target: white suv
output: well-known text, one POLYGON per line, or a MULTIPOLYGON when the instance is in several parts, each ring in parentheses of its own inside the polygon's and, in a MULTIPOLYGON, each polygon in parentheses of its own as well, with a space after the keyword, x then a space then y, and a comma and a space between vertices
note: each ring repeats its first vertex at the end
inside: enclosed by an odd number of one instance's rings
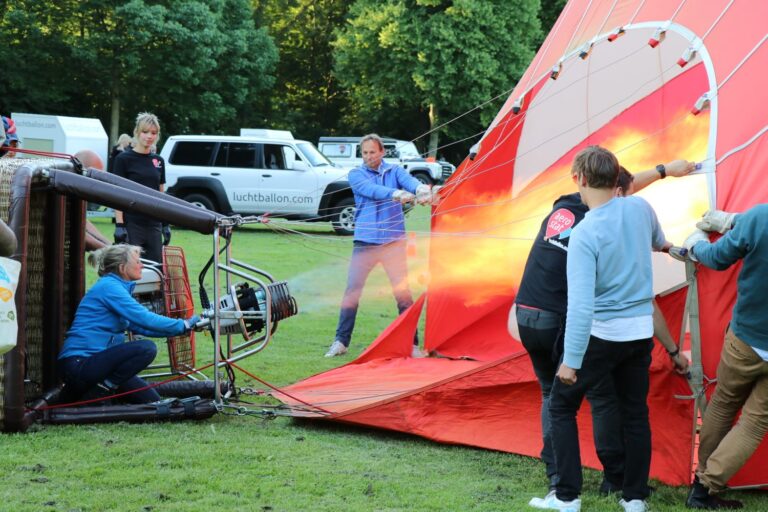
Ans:
MULTIPOLYGON (((422 183, 430 184, 442 184, 455 170, 455 166, 446 161, 430 162, 423 158, 413 142, 387 138, 383 138, 386 159, 398 161, 401 166, 422 183)), ((363 163, 360 145, 360 137, 329 137, 320 137, 318 147, 326 157, 336 164, 348 169, 353 168, 363 163)))
POLYGON ((167 192, 201 207, 227 214, 270 214, 280 217, 312 221, 330 221, 338 234, 353 235, 355 203, 347 178, 348 171, 334 165, 323 156, 312 143, 285 136, 279 138, 251 136, 209 136, 177 135, 167 138, 161 153, 166 162, 167 192))

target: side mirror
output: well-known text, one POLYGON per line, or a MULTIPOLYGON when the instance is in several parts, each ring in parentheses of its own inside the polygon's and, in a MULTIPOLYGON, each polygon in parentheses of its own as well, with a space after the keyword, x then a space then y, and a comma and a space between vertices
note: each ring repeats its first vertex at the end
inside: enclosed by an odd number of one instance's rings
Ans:
POLYGON ((305 172, 309 170, 309 168, 308 164, 303 161, 299 160, 296 160, 292 162, 291 170, 300 171, 305 172))

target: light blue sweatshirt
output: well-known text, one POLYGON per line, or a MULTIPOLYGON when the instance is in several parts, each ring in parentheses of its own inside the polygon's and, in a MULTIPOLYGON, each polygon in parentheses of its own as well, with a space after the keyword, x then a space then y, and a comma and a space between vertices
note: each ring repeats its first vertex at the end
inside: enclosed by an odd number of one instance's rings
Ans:
POLYGON ((737 281, 737 299, 732 314, 731 327, 735 335, 750 346, 768 351, 768 301, 764 295, 768 287, 768 205, 762 203, 737 216, 734 228, 714 243, 698 242, 692 248, 694 256, 704 265, 722 271, 743 258, 743 266, 739 273, 737 281))
POLYGON ((571 236, 567 260, 568 302, 563 362, 571 368, 579 370, 589 341, 593 319, 604 320, 653 315, 653 301, 651 248, 659 251, 667 241, 652 207, 642 198, 632 196, 624 198, 615 198, 587 213, 583 221, 575 227, 571 236))
POLYGON ((415 194, 417 188, 421 183, 413 177, 399 165, 389 164, 382 161, 378 170, 373 170, 363 164, 350 171, 348 179, 354 194, 356 206, 354 240, 374 244, 385 244, 405 237, 404 217, 402 205, 392 199, 394 192, 401 189, 415 194))
POLYGON ((78 306, 73 323, 66 335, 63 347, 59 355, 59 359, 76 356, 89 357, 114 345, 125 342, 125 331, 129 330, 137 334, 153 337, 163 337, 179 335, 186 332, 184 320, 170 318, 153 313, 139 303, 131 294, 135 286, 135 282, 125 280, 113 272, 100 278, 85 295, 78 306))

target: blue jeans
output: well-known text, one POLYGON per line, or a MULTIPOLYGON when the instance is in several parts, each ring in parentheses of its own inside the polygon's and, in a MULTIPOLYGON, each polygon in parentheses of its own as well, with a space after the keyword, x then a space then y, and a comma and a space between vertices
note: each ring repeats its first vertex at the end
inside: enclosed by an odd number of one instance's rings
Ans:
MULTIPOLYGON (((542 391, 541 419, 543 438, 543 447, 540 455, 546 466, 546 473, 551 485, 556 484, 558 479, 558 472, 553 450, 551 424, 549 408, 551 391, 554 382, 560 356, 565 319, 563 315, 548 311, 525 308, 518 305, 516 315, 521 342, 529 355, 542 391)), ((615 488, 622 488, 624 473, 624 450, 622 434, 621 415, 612 380, 607 376, 586 391, 586 397, 591 406, 593 422, 593 438, 598 457, 604 469, 604 479, 615 488)))
POLYGON ((613 342, 591 336, 581 367, 577 372, 577 381, 572 385, 566 385, 555 378, 550 397, 550 413, 553 445, 559 478, 556 488, 558 499, 569 501, 578 497, 582 487, 582 472, 576 415, 586 392, 607 376, 612 380, 620 410, 625 458, 624 478, 622 487, 624 500, 644 499, 649 495, 648 480, 651 456, 651 437, 647 401, 649 386, 649 368, 651 360, 652 339, 623 342, 613 342))
MULTIPOLYGON (((355 241, 348 273, 347 286, 342 301, 336 333, 336 339, 348 347, 349 346, 364 285, 370 273, 377 264, 381 264, 388 276, 398 308, 398 312, 402 313, 413 304, 412 296, 409 288, 405 241, 397 241, 381 245, 364 243, 355 241)), ((415 335, 413 344, 418 344, 418 339, 415 335)))
MULTIPOLYGON (((117 387, 115 394, 131 391, 145 387, 147 383, 136 375, 152 363, 157 353, 157 348, 154 342, 147 340, 138 340, 112 346, 89 357, 82 357, 76 356, 60 359, 59 366, 63 375, 64 381, 75 396, 80 396, 98 384, 107 381, 117 387)), ((120 398, 133 403, 147 403, 160 400, 160 396, 155 389, 149 388, 120 398)))

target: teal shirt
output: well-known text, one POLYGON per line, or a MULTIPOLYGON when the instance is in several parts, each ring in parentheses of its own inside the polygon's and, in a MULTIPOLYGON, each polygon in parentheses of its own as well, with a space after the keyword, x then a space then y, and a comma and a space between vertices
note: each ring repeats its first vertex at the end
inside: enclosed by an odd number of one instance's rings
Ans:
POLYGON ((738 216, 734 227, 714 243, 698 242, 692 249, 695 256, 702 264, 716 270, 723 270, 743 259, 743 266, 737 278, 737 300, 732 312, 731 327, 735 335, 749 345, 764 350, 768 350, 768 300, 764 297, 768 286, 768 204, 760 204, 738 216))
POLYGON ((570 368, 579 369, 588 345, 593 319, 604 320, 652 315, 653 301, 651 248, 660 250, 666 242, 664 234, 652 208, 643 198, 633 197, 615 198, 585 214, 584 220, 574 228, 569 245, 567 261, 568 302, 563 361, 570 368))

